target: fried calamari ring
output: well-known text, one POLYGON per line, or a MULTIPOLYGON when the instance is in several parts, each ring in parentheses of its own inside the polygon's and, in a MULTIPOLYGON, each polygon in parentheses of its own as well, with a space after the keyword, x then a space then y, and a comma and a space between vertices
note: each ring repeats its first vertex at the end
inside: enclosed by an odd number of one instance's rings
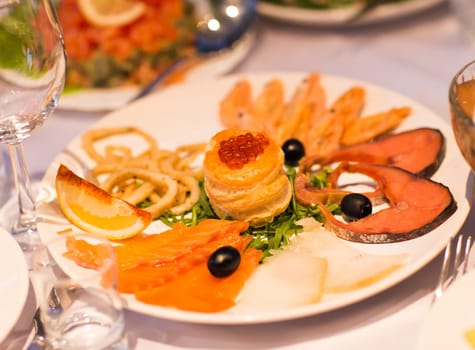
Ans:
POLYGON ((164 174, 154 172, 146 169, 134 168, 126 168, 113 173, 102 186, 105 191, 115 194, 114 188, 122 183, 131 179, 137 180, 138 179, 144 181, 136 188, 137 194, 133 193, 127 198, 123 199, 137 206, 142 201, 149 197, 153 192, 160 193, 160 199, 144 209, 145 210, 151 213, 154 218, 159 216, 174 205, 178 189, 177 182, 169 176, 164 174))
POLYGON ((146 202, 151 203, 145 210, 150 211, 155 218, 167 211, 174 215, 180 215, 191 209, 194 204, 198 201, 200 193, 198 181, 202 176, 202 167, 193 165, 197 158, 203 154, 206 144, 196 144, 180 146, 175 151, 159 149, 154 138, 144 131, 132 126, 128 127, 106 128, 94 129, 87 132, 82 139, 84 150, 97 163, 91 172, 96 178, 101 177, 102 188, 115 196, 135 205, 146 202), (132 148, 121 144, 104 144, 101 154, 96 148, 96 142, 112 136, 125 135, 136 134, 146 141, 146 146, 142 153, 134 155, 132 148))
MULTIPOLYGON (((94 145, 97 141, 105 139, 109 137, 124 134, 136 134, 144 139, 148 146, 148 150, 155 152, 158 148, 157 142, 152 136, 140 129, 132 126, 124 126, 126 127, 106 128, 100 128, 92 129, 83 134, 82 139, 82 144, 83 148, 90 158, 94 160, 98 163, 105 161, 107 155, 102 155, 95 149, 94 145)), ((118 149, 116 145, 115 149, 118 149)))

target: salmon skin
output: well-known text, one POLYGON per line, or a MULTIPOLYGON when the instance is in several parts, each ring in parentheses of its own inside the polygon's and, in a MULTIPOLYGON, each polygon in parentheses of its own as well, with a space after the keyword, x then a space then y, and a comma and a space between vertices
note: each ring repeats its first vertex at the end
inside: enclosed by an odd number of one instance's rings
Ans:
POLYGON ((367 243, 388 243, 409 240, 425 234, 441 224, 451 216, 457 210, 457 205, 449 189, 444 185, 423 176, 414 174, 406 170, 393 166, 364 163, 345 163, 341 165, 346 172, 365 174, 376 182, 376 192, 382 192, 389 206, 359 220, 348 223, 343 222, 333 215, 321 201, 317 191, 311 191, 310 185, 300 184, 296 189, 296 196, 298 201, 307 205, 313 200, 313 204, 318 206, 325 218, 324 226, 329 230, 333 232, 339 237, 346 240, 367 243))
POLYGON ((445 139, 440 130, 432 128, 424 127, 386 136, 373 141, 352 146, 345 147, 327 154, 323 156, 319 155, 308 155, 301 163, 301 171, 306 172, 316 165, 326 165, 341 161, 351 161, 369 163, 393 165, 409 171, 418 174, 428 177, 432 176, 439 167, 445 155, 445 139))

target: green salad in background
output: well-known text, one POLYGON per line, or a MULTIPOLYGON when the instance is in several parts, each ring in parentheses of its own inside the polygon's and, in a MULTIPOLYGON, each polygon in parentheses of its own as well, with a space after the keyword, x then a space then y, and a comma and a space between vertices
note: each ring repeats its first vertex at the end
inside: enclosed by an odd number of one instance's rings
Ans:
POLYGON ((361 3, 361 4, 366 5, 373 3, 381 4, 406 2, 411 0, 260 0, 262 1, 279 5, 305 8, 318 9, 329 9, 342 8, 361 3))

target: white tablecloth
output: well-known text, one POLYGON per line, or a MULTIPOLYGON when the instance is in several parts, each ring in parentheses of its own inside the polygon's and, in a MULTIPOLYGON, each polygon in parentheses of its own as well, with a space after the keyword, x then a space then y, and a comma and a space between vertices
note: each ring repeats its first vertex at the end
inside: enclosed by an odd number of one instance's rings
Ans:
MULTIPOLYGON (((368 81, 402 93, 422 103, 449 122, 447 92, 450 79, 461 66, 475 57, 475 47, 461 34, 459 25, 447 7, 443 5, 418 16, 380 25, 349 29, 327 29, 295 26, 264 19, 258 21, 258 40, 250 55, 236 68, 234 72, 289 71, 316 71, 368 81)), ((361 349, 410 350, 416 348, 416 340, 430 303, 430 294, 435 285, 441 262, 441 256, 403 282, 376 296, 346 308, 316 316, 287 322, 247 326, 212 326, 187 324, 156 319, 126 311, 127 331, 137 339, 136 348, 141 350, 156 349, 316 349, 323 350, 346 349, 361 349)), ((32 176, 38 180, 57 154, 65 147, 72 138, 88 128, 103 113, 89 113, 58 110, 24 145, 32 176)), ((28 326, 34 307, 34 301, 30 299, 15 329, 16 332, 28 326)), ((475 226, 475 214, 471 214, 462 230, 470 232, 475 226)), ((0 344, 0 349, 6 347, 8 340, 0 344)))

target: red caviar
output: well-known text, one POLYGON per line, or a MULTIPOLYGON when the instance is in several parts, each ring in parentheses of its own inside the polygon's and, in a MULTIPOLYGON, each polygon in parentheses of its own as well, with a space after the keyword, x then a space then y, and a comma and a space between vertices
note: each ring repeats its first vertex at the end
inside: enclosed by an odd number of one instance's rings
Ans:
POLYGON ((255 160, 259 155, 263 153, 265 148, 269 145, 269 141, 266 136, 260 133, 254 135, 249 132, 248 133, 232 137, 226 140, 221 141, 218 153, 221 161, 227 165, 230 169, 240 169, 246 164, 255 160))

